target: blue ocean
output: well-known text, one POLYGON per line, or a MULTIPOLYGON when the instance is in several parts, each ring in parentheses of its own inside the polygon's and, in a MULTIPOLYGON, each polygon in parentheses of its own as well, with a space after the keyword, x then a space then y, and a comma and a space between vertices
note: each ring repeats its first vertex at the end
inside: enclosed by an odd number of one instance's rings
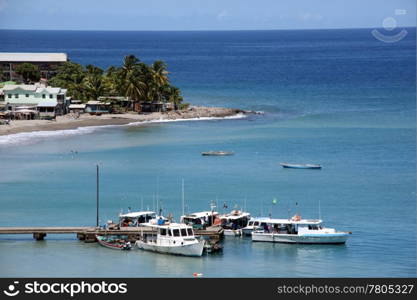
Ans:
POLYGON ((251 242, 250 238, 225 238, 223 253, 195 258, 179 257, 140 251, 120 252, 78 241, 75 236, 48 235, 43 243, 34 241, 31 236, 0 236, 0 277, 190 277, 195 272, 211 277, 414 277, 416 272, 416 28, 407 28, 408 35, 397 43, 384 43, 374 38, 369 29, 271 31, 110 32, 68 31, 0 31, 0 52, 66 52, 72 61, 83 64, 94 64, 104 68, 122 63, 123 55, 134 54, 147 64, 159 59, 167 62, 172 83, 181 88, 186 102, 198 105, 231 107, 264 112, 238 119, 194 121, 86 128, 67 131, 0 136, 0 226, 95 226, 95 165, 100 163, 101 179, 100 223, 116 219, 121 210, 155 209, 155 198, 165 214, 172 213, 177 222, 181 214, 181 180, 185 182, 185 211, 190 212, 207 210, 213 201, 221 213, 224 206, 244 208, 254 216, 287 217, 298 212, 305 218, 322 218, 326 226, 353 232, 346 245, 292 245, 251 242), (279 162, 320 163, 323 170, 294 170, 281 168, 279 162), (199 153, 211 150, 235 151, 234 157, 204 157, 199 153))

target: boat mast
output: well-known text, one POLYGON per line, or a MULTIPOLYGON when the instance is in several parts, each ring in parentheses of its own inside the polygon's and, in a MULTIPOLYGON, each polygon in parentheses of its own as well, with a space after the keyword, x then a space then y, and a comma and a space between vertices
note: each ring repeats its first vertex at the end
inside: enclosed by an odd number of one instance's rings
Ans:
POLYGON ((185 213, 185 200, 184 185, 184 179, 182 179, 182 214, 184 217, 185 213))
POLYGON ((96 225, 98 228, 99 224, 99 166, 97 163, 96 168, 96 225))
POLYGON ((321 209, 320 198, 319 201, 319 220, 321 220, 321 209))

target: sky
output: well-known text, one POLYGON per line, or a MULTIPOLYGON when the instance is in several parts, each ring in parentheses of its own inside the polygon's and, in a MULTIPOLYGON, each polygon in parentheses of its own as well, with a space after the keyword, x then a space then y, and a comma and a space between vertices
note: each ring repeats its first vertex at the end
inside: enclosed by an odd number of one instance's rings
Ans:
POLYGON ((416 0, 203 0, 70 0, 0 0, 0 29, 74 30, 262 30, 285 29, 320 29, 343 28, 371 28, 382 27, 384 20, 388 17, 393 17, 398 27, 416 26, 416 0))

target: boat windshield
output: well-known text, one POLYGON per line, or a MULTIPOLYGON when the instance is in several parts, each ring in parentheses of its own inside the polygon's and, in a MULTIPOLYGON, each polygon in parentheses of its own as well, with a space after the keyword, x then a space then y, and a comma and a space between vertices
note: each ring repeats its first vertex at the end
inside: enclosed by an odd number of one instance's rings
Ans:
POLYGON ((180 232, 179 229, 174 229, 173 232, 173 236, 177 237, 180 236, 180 232))
POLYGON ((191 228, 187 228, 187 231, 189 236, 193 236, 194 234, 193 235, 193 230, 191 228))
POLYGON ((182 228, 181 231, 181 236, 186 237, 187 236, 187 232, 186 228, 182 228))

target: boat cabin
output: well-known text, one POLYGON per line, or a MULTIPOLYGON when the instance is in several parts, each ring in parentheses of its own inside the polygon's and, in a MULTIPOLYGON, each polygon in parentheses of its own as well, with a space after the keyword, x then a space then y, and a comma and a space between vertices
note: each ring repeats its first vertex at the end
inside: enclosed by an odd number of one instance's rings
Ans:
POLYGON ((186 224, 191 226, 195 229, 205 229, 205 228, 213 225, 214 221, 219 214, 217 213, 219 212, 208 211, 204 211, 202 212, 198 212, 187 215, 181 216, 180 224, 181 223, 186 224))
POLYGON ((137 212, 131 212, 124 214, 120 214, 119 217, 119 226, 122 227, 137 227, 141 225, 142 224, 150 222, 152 219, 156 219, 157 217, 156 213, 152 211, 141 211, 137 212))
POLYGON ((147 224, 144 226, 151 227, 157 230, 151 233, 143 233, 143 241, 146 243, 156 243, 160 244, 169 243, 175 244, 176 243, 180 243, 183 241, 188 241, 195 240, 195 236, 192 227, 185 224, 171 223, 170 224, 158 225, 147 224))
POLYGON ((224 229, 230 229, 235 230, 246 227, 250 218, 250 214, 246 212, 242 212, 238 210, 233 210, 230 214, 226 214, 221 216, 220 215, 221 225, 224 229))
POLYGON ((322 220, 306 219, 302 219, 298 216, 295 216, 291 219, 270 219, 267 221, 262 222, 263 224, 259 226, 260 230, 266 233, 289 234, 298 234, 299 231, 314 230, 319 230, 323 229, 322 225, 322 220))

